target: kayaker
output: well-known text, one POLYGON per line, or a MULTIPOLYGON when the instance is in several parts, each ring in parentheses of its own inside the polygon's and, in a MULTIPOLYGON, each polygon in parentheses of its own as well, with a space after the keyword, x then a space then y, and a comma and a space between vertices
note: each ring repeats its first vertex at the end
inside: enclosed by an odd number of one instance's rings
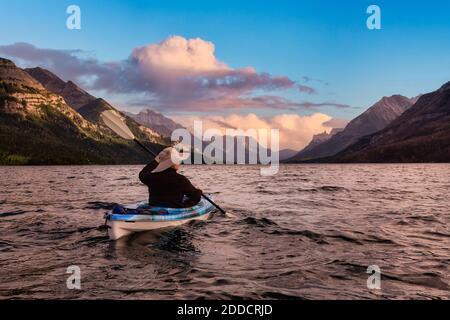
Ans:
POLYGON ((181 163, 186 158, 173 147, 169 147, 160 152, 158 156, 139 173, 140 182, 148 186, 149 196, 149 205, 177 208, 181 208, 190 207, 198 204, 201 199, 202 191, 194 187, 188 178, 178 173, 181 163))

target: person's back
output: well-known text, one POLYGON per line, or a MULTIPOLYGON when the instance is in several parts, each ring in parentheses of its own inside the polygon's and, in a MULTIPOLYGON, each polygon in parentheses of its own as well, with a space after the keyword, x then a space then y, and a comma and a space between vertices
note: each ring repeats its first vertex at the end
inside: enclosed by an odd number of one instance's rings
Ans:
POLYGON ((174 208, 190 207, 195 205, 201 200, 202 190, 196 189, 186 177, 178 173, 179 164, 174 162, 167 157, 171 152, 170 148, 163 150, 157 158, 159 161, 154 161, 148 165, 140 172, 139 177, 142 183, 148 186, 149 194, 149 204, 157 206, 171 207, 174 208))

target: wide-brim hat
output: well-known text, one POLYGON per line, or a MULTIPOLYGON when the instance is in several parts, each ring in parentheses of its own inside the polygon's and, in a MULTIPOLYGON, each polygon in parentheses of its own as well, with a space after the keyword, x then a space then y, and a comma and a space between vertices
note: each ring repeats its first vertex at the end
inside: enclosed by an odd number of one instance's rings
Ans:
POLYGON ((161 151, 155 159, 158 163, 158 165, 152 172, 152 173, 156 173, 164 171, 167 169, 172 167, 172 166, 181 164, 181 163, 189 158, 190 154, 188 153, 182 153, 178 152, 175 148, 171 147, 168 147, 161 151))

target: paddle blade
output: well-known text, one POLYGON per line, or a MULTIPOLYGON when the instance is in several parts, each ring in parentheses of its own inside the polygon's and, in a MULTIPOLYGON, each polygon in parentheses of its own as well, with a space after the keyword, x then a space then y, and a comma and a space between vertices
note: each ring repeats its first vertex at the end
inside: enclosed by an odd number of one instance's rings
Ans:
POLYGON ((132 140, 136 138, 125 123, 124 119, 116 112, 112 110, 107 110, 102 112, 100 116, 103 121, 105 124, 107 126, 118 135, 123 138, 128 140, 132 140))

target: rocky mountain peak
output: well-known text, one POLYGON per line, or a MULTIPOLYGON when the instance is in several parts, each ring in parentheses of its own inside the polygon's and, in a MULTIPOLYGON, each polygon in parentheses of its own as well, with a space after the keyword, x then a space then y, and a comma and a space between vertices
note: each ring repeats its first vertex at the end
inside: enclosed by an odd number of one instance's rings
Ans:
POLYGON ((182 126, 171 119, 166 117, 160 113, 148 108, 141 110, 138 114, 129 113, 125 113, 139 123, 158 132, 160 132, 163 136, 170 137, 173 131, 179 128, 182 128, 182 126))
POLYGON ((450 90, 450 81, 446 83, 437 91, 441 93, 445 91, 450 90))
POLYGON ((450 158, 450 82, 448 82, 437 90, 423 95, 417 100, 413 106, 409 108, 385 128, 369 136, 364 137, 335 157, 336 161, 349 162, 448 162, 450 158))
POLYGON ((411 99, 401 95, 396 94, 391 96, 385 96, 360 115, 348 123, 344 130, 336 133, 323 141, 315 137, 310 145, 309 145, 295 156, 296 159, 311 159, 325 157, 333 155, 343 150, 364 136, 374 133, 383 129, 402 114, 416 102, 416 99, 411 99))
POLYGON ((25 71, 38 81, 48 90, 62 96, 70 107, 77 110, 95 99, 95 98, 75 84, 75 83, 70 80, 66 82, 48 70, 40 67, 25 69, 25 71))
POLYGON ((16 66, 12 61, 7 59, 3 58, 0 57, 0 67, 4 68, 7 67, 15 68, 16 66))
POLYGON ((0 82, 11 87, 14 87, 16 91, 25 92, 32 92, 39 91, 44 89, 42 85, 27 73, 21 69, 16 66, 11 60, 0 58, 0 82))

